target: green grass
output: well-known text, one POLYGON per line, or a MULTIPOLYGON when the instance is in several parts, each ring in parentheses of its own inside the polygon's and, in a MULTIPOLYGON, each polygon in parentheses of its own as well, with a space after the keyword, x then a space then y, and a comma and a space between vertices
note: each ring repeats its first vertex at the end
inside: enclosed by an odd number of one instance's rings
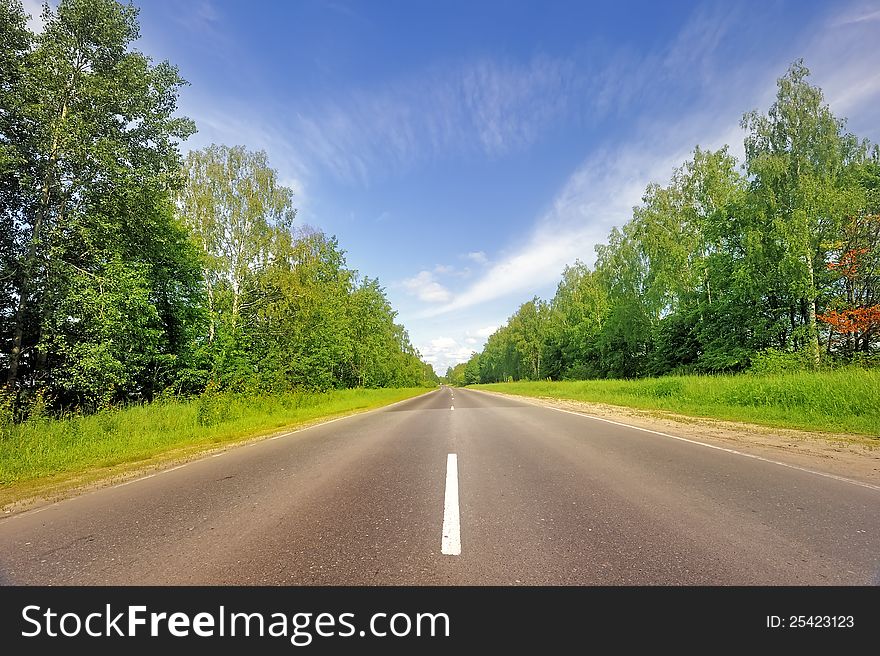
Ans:
POLYGON ((504 383, 472 386, 476 388, 534 397, 547 397, 609 404, 649 410, 661 410, 679 414, 753 423, 762 425, 834 433, 846 433, 880 438, 880 371, 846 368, 841 370, 764 375, 672 376, 650 379, 504 383))
POLYGON ((57 492, 73 485, 86 483, 165 461, 189 457, 200 451, 324 419, 382 406, 426 392, 424 388, 406 389, 362 389, 340 390, 321 394, 293 393, 272 396, 208 395, 190 401, 157 403, 62 419, 42 419, 0 428, 0 506, 48 491, 57 492))

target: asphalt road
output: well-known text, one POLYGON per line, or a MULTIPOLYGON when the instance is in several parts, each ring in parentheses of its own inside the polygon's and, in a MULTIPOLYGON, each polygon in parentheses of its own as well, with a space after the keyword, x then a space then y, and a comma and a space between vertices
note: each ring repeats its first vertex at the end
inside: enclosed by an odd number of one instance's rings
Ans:
POLYGON ((880 489, 656 434, 475 391, 443 388, 386 408, 238 448, 144 478, 0 520, 0 582, 11 584, 340 584, 386 585, 647 584, 880 584, 880 489))

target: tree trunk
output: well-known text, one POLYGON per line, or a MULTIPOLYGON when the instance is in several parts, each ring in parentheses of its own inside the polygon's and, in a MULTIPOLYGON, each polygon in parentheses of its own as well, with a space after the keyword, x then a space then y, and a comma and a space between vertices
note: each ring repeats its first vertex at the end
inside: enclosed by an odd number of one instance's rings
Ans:
POLYGON ((6 385, 13 392, 17 381, 18 372, 22 349, 24 328, 24 317, 26 305, 26 297, 28 293, 26 281, 27 277, 23 272, 18 286, 20 294, 15 316, 15 328, 13 340, 13 346, 11 351, 9 368, 6 385))
POLYGON ((240 310, 240 299, 241 291, 239 283, 234 280, 232 285, 233 291, 232 316, 232 333, 235 334, 240 310))
POLYGON ((9 389, 14 391, 18 378, 24 339, 24 323, 31 283, 32 271, 36 258, 41 229, 47 217, 51 192, 51 184, 60 146, 60 138, 63 126, 68 114, 68 107, 70 95, 78 79, 82 65, 82 57, 78 56, 76 64, 66 87, 58 122, 53 134, 51 147, 41 190, 41 201, 36 213, 27 252, 19 272, 18 289, 19 296, 15 316, 15 323, 9 368, 6 384, 9 389))
POLYGON ((215 336, 215 320, 214 295, 213 286, 206 270, 204 276, 208 300, 209 318, 209 342, 213 343, 215 336))
POLYGON ((41 201, 34 221, 27 253, 20 269, 18 289, 19 297, 15 317, 15 327, 7 382, 7 386, 14 390, 17 380, 22 351, 24 334, 24 323, 34 262, 35 262, 41 229, 47 215, 51 192, 50 187, 53 171, 57 160, 61 127, 67 115, 68 108, 66 99, 62 109, 58 128, 53 137, 52 147, 41 191, 41 201))
POLYGON ((810 358, 814 368, 818 368, 820 361, 820 354, 817 325, 816 298, 815 278, 812 258, 808 254, 807 259, 807 263, 809 275, 809 296, 807 300, 808 310, 808 329, 807 342, 810 358))

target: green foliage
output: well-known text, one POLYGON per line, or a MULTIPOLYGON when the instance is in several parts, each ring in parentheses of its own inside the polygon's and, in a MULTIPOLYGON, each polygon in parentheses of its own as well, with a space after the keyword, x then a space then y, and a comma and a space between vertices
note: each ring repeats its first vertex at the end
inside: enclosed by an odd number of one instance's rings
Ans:
POLYGON ((769 375, 803 371, 811 368, 812 364, 808 354, 802 351, 784 351, 771 347, 751 355, 751 361, 750 372, 757 374, 769 375))
POLYGON ((135 8, 107 0, 61 0, 55 11, 46 10, 44 32, 23 38, 19 3, 4 0, 2 13, 13 14, 12 25, 3 27, 4 51, 12 61, 4 72, 0 179, 3 283, 0 333, 7 387, 26 408, 30 395, 41 393, 53 409, 77 406, 92 409, 127 400, 151 397, 164 362, 177 357, 184 348, 173 321, 186 313, 178 307, 197 296, 190 252, 173 248, 178 231, 167 195, 176 182, 179 163, 177 143, 195 130, 190 121, 175 116, 178 89, 185 83, 167 62, 156 64, 129 47, 139 35, 135 8))
POLYGON ((205 427, 217 425, 226 419, 228 415, 227 411, 228 407, 227 400, 221 392, 221 387, 217 381, 211 380, 206 387, 204 392, 199 396, 196 402, 196 419, 198 424, 205 427))

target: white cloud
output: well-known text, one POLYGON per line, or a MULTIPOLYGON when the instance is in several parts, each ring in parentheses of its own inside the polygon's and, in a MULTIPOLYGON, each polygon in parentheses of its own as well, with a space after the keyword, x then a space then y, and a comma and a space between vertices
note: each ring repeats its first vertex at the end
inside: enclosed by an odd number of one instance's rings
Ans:
POLYGON ((424 360, 430 363, 439 375, 445 374, 447 368, 468 360, 474 352, 479 352, 483 347, 487 338, 498 328, 495 324, 474 329, 456 332, 451 336, 447 334, 443 336, 432 338, 419 345, 419 350, 424 360))
POLYGON ((470 277, 472 273, 471 267, 465 267, 459 268, 453 265, 443 264, 436 264, 432 271, 439 276, 444 276, 464 279, 470 277))
POLYGON ((497 325, 484 326, 486 327, 479 328, 474 331, 468 333, 468 335, 472 335, 482 339, 486 339, 487 338, 497 331, 498 327, 497 325))
POLYGON ((464 257, 480 265, 484 266, 488 264, 488 258, 485 252, 482 251, 468 252, 464 257))
POLYGON ((402 282, 403 288, 410 294, 427 303, 441 303, 448 302, 452 296, 451 292, 434 279, 432 272, 423 270, 414 277, 406 279, 402 282))
POLYGON ((495 324, 473 330, 465 331, 464 342, 471 346, 482 346, 486 341, 488 337, 494 333, 499 328, 495 324))
POLYGON ((445 374, 447 368, 461 362, 468 360, 477 349, 469 345, 460 343, 454 338, 445 336, 432 339, 426 345, 422 345, 419 350, 424 360, 432 365, 439 375, 445 374))
POLYGON ((569 234, 566 239, 555 239, 543 234, 536 234, 532 241, 524 248, 503 259, 466 290, 445 305, 425 312, 425 316, 433 316, 473 306, 496 298, 524 294, 557 278, 565 264, 573 259, 590 245, 583 234, 569 234))

